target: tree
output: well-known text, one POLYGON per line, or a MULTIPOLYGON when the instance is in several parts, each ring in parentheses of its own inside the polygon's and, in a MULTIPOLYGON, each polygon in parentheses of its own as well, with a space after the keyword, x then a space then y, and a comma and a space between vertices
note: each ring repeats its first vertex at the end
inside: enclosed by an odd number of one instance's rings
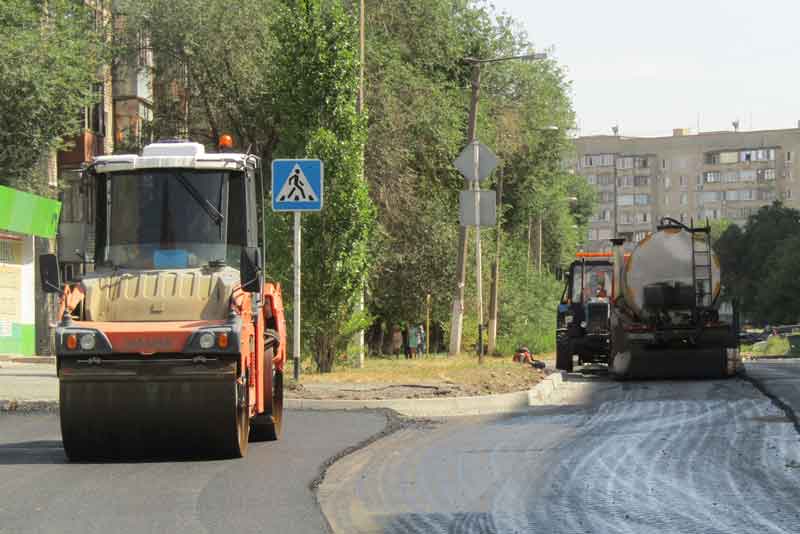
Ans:
POLYGON ((780 241, 776 248, 764 263, 765 271, 765 278, 757 285, 755 300, 755 309, 760 319, 772 324, 796 324, 800 319, 800 301, 797 297, 800 293, 800 279, 797 275, 797 267, 800 262, 800 235, 795 234, 780 241))
MULTIPOLYGON (((304 271, 303 292, 304 328, 319 369, 324 372, 331 371, 336 353, 346 348, 347 342, 365 321, 354 315, 355 305, 368 273, 370 258, 368 245, 374 229, 374 209, 369 197, 367 185, 362 178, 362 154, 366 140, 365 118, 357 113, 355 106, 358 84, 357 26, 339 2, 327 2, 320 0, 302 0, 284 5, 275 17, 274 26, 278 41, 274 60, 278 71, 285 74, 274 81, 281 112, 280 140, 275 152, 279 157, 306 157, 323 159, 325 166, 325 205, 320 213, 306 216, 303 231, 312 238, 304 241, 303 263, 313 267, 304 271)), ((280 232, 273 241, 273 253, 288 249, 288 232, 280 232)))
POLYGON ((0 183, 24 190, 47 192, 47 186, 38 164, 45 155, 63 146, 65 138, 81 129, 80 111, 96 100, 92 90, 98 69, 104 58, 104 39, 94 28, 94 14, 80 2, 65 0, 50 0, 45 3, 32 0, 4 0, 0 5, 0 64, 0 116, 2 123, 0 130, 0 183))
POLYGON ((739 298, 743 312, 755 318, 761 319, 791 316, 793 308, 786 297, 786 291, 780 285, 785 282, 787 287, 792 287, 788 278, 792 268, 791 261, 796 258, 785 248, 795 243, 788 239, 800 234, 800 211, 783 206, 779 201, 764 207, 748 219, 743 232, 737 225, 730 225, 722 234, 714 246, 721 262, 722 281, 728 295, 739 298), (780 304, 785 300, 787 304, 780 304))

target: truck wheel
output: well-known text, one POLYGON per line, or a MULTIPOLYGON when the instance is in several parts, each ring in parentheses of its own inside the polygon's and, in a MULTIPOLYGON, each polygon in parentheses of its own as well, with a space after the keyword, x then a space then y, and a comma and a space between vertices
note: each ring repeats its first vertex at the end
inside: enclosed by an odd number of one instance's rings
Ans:
POLYGON ((557 341, 556 364, 556 368, 568 372, 573 372, 573 362, 571 344, 567 339, 560 339, 557 341))
POLYGON ((251 419, 251 438, 255 441, 274 441, 280 438, 282 424, 283 402, 283 372, 273 369, 272 359, 277 348, 277 342, 270 343, 270 339, 279 340, 277 333, 272 331, 267 331, 267 346, 264 353, 265 357, 264 374, 265 393, 272 402, 266 401, 265 411, 251 419))

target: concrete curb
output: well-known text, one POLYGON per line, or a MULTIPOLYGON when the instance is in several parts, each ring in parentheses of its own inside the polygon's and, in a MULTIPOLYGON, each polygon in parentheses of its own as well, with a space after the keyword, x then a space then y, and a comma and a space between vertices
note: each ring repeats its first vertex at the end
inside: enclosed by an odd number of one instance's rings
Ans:
POLYGON ((529 407, 544 404, 563 382, 562 371, 555 371, 529 390, 504 394, 464 397, 368 400, 325 400, 285 398, 285 407, 293 409, 332 410, 388 409, 409 417, 441 417, 514 413, 526 412, 529 407))
MULTIPOLYGON (((370 400, 343 400, 285 399, 285 407, 290 409, 333 410, 390 409, 400 414, 411 417, 442 417, 520 413, 527 411, 532 406, 546 404, 550 397, 563 383, 563 371, 555 371, 529 390, 504 394, 463 397, 370 400)), ((0 400, 0 413, 11 412, 23 413, 36 412, 58 412, 58 400, 0 400)))
POLYGON ((52 400, 0 400, 0 413, 7 413, 5 412, 16 413, 45 412, 58 412, 58 401, 52 400))
POLYGON ((27 363, 52 364, 56 364, 56 360, 55 356, 18 356, 0 355, 0 362, 27 363))

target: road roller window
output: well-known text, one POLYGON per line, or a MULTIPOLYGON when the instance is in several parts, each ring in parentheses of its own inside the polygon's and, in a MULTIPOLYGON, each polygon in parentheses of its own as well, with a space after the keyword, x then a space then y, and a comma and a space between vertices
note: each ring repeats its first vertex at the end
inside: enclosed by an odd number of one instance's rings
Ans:
POLYGON ((243 244, 242 217, 235 215, 243 211, 242 179, 231 178, 230 173, 215 171, 196 171, 188 169, 163 169, 109 174, 108 182, 105 245, 99 257, 105 265, 122 268, 145 269, 196 268, 208 265, 237 264, 243 244))

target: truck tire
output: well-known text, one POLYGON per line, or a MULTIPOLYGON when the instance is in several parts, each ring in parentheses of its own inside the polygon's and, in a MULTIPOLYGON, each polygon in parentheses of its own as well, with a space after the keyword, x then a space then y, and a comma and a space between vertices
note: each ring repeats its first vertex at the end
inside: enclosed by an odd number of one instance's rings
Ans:
POLYGON ((265 412, 257 415, 251 419, 251 431, 250 436, 253 441, 274 441, 279 439, 281 433, 283 406, 283 371, 274 370, 272 360, 278 347, 279 334, 272 330, 267 330, 265 334, 265 345, 264 357, 265 361, 263 378, 265 386, 269 384, 267 392, 272 402, 265 401, 265 412))
POLYGON ((571 348, 571 344, 568 339, 562 337, 557 340, 556 363, 556 368, 568 372, 573 372, 573 356, 571 348))

